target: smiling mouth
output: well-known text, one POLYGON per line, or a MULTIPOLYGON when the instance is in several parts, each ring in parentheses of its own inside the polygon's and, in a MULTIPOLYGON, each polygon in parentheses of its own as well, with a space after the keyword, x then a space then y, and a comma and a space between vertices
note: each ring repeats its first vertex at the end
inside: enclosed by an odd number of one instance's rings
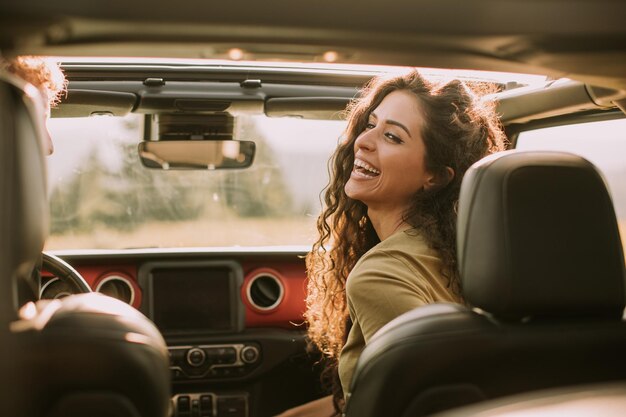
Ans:
POLYGON ((353 172, 363 177, 372 178, 376 177, 380 175, 380 171, 372 166, 363 161, 359 159, 355 159, 353 172))

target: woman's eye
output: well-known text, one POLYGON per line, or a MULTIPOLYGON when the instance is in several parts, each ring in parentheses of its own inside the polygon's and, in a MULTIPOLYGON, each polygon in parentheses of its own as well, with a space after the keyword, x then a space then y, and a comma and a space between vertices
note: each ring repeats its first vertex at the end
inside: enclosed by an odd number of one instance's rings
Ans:
POLYGON ((395 135, 391 133, 385 133, 385 137, 392 141, 392 142, 400 144, 404 142, 402 139, 395 135))
POLYGON ((375 128, 375 125, 373 123, 369 122, 368 122, 365 127, 366 130, 369 130, 375 128))

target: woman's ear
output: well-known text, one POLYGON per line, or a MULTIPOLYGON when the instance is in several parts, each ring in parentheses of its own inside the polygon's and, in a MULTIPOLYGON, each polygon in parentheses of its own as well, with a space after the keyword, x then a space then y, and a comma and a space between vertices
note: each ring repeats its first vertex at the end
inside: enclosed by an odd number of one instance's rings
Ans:
POLYGON ((424 190, 433 190, 444 187, 450 183, 454 179, 455 171, 450 167, 444 167, 439 173, 430 175, 424 185, 424 190))

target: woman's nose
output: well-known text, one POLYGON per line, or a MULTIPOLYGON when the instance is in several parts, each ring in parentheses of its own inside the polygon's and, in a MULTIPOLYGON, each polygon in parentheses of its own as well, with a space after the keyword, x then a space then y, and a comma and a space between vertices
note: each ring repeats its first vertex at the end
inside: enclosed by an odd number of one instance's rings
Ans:
POLYGON ((44 151, 45 155, 49 156, 50 155, 54 152, 54 148, 50 132, 49 131, 47 124, 47 120, 46 120, 44 125, 43 134, 43 143, 44 151))
POLYGON ((375 138, 374 129, 370 129, 363 132, 358 136, 355 142, 355 150, 361 149, 370 151, 374 150, 376 145, 375 142, 375 138))

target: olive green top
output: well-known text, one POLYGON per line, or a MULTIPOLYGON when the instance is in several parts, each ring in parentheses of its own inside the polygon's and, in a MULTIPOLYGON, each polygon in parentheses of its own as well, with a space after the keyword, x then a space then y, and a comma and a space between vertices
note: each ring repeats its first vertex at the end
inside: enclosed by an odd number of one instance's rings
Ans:
POLYGON ((347 278, 346 291, 349 312, 353 324, 339 358, 339 374, 345 398, 347 399, 354 371, 361 352, 375 333, 382 327, 393 319, 419 306, 437 302, 463 302, 447 285, 448 280, 441 273, 442 262, 435 251, 429 248, 423 237, 414 228, 394 234, 375 246, 360 258, 347 278))

